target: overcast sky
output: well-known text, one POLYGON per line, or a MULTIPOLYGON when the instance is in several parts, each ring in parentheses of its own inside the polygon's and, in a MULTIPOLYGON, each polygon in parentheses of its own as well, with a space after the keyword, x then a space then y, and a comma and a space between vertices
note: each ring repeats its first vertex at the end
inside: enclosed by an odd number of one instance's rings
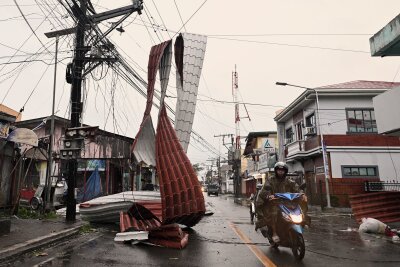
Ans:
MULTIPOLYGON (((399 69, 400 61, 396 57, 374 58, 370 57, 369 38, 399 14, 398 1, 342 0, 292 0, 280 1, 258 0, 241 1, 215 0, 145 0, 145 10, 140 17, 133 13, 123 24, 124 33, 113 32, 110 38, 142 77, 147 79, 147 59, 152 45, 174 37, 177 31, 208 35, 208 42, 199 90, 199 99, 193 129, 223 154, 227 151, 222 145, 222 140, 214 135, 235 133, 234 106, 230 103, 222 103, 209 100, 232 101, 232 72, 236 63, 239 79, 239 100, 248 103, 265 105, 246 105, 251 121, 243 118, 240 127, 240 135, 245 136, 252 131, 272 131, 277 129, 273 119, 280 106, 286 106, 301 93, 301 89, 275 86, 276 80, 304 86, 314 87, 356 80, 400 81, 399 69), (181 18, 186 24, 183 29, 181 18)), ((0 103, 17 110, 25 106, 22 119, 30 119, 49 115, 51 111, 54 64, 54 40, 47 39, 43 33, 73 26, 73 21, 56 0, 1 0, 0 8, 0 103), (17 2, 27 21, 22 18, 15 2, 17 2), (42 44, 49 48, 43 51, 42 44), (33 59, 37 61, 23 63, 33 59), (42 54, 34 55, 40 50, 42 54)), ((107 67, 98 67, 87 81, 85 108, 83 123, 97 125, 109 131, 132 137, 136 135, 144 109, 145 99, 107 67)), ((65 82, 65 65, 72 60, 73 36, 60 38, 60 47, 56 93, 56 109, 59 116, 69 118, 68 108, 70 85, 65 82)), ((195 142, 191 143, 188 153, 193 163, 203 162, 215 156, 195 142)), ((92 0, 94 6, 98 12, 127 5, 132 1, 92 0)), ((169 95, 175 95, 175 69, 170 78, 169 95)), ((241 116, 246 116, 245 108, 240 107, 241 116)), ((166 101, 174 107, 174 98, 166 101)), ((102 23, 103 30, 112 24, 102 23)), ((156 115, 152 119, 156 124, 156 115)))

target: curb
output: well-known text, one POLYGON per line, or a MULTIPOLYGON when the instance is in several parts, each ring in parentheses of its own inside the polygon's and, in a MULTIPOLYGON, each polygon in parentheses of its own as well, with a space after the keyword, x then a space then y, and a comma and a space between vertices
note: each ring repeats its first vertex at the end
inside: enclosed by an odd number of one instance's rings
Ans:
POLYGON ((32 251, 50 244, 56 242, 74 235, 78 233, 82 225, 79 225, 68 229, 49 234, 48 235, 29 240, 25 242, 19 243, 2 250, 0 250, 0 264, 6 260, 19 255, 32 251))

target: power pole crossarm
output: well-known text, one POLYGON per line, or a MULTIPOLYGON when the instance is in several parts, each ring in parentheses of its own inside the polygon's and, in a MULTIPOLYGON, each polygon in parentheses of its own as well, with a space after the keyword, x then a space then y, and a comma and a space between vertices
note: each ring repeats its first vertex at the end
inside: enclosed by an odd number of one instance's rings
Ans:
POLYGON ((89 19, 95 23, 97 23, 108 19, 113 18, 137 11, 140 16, 141 12, 142 8, 143 10, 143 1, 139 1, 137 0, 131 5, 123 7, 108 11, 96 14, 89 16, 89 19))

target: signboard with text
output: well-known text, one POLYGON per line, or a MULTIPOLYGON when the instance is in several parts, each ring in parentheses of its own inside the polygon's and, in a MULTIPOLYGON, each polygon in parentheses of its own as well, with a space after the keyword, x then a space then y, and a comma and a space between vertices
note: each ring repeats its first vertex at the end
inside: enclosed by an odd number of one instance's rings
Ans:
POLYGON ((262 147, 264 152, 273 153, 275 153, 275 138, 264 138, 262 142, 262 147))

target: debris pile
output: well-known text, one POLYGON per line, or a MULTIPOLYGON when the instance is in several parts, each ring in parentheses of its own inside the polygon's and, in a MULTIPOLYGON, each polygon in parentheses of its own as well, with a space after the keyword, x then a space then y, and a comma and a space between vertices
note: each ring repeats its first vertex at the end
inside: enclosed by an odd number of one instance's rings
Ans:
POLYGON ((359 230, 360 232, 377 234, 383 234, 389 237, 391 237, 393 242, 396 243, 400 242, 400 235, 399 231, 390 228, 389 226, 382 222, 376 219, 372 218, 362 218, 362 222, 360 226, 359 225, 359 230))

